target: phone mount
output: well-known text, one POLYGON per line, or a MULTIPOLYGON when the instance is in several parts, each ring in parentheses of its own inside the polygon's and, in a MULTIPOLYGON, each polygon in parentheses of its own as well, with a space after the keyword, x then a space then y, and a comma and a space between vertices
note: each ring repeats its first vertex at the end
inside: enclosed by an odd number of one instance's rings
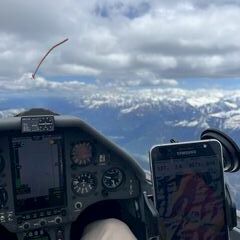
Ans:
POLYGON ((143 192, 144 208, 144 212, 146 220, 146 225, 147 232, 146 232, 148 239, 152 239, 150 240, 157 239, 161 238, 162 233, 161 226, 159 216, 159 214, 153 203, 152 199, 148 197, 146 192, 143 192))
POLYGON ((202 132, 201 136, 201 140, 211 139, 215 139, 219 141, 221 143, 223 152, 224 167, 224 171, 227 172, 235 172, 240 170, 240 150, 236 143, 235 144, 234 140, 224 133, 217 129, 210 128, 202 132))
POLYGON ((229 230, 233 230, 233 228, 237 226, 237 218, 236 205, 234 201, 233 201, 231 196, 230 191, 228 184, 225 184, 226 201, 227 218, 227 222, 228 224, 229 230))
MULTIPOLYGON (((202 132, 201 136, 201 140, 211 139, 215 139, 219 141, 221 143, 222 147, 223 154, 224 170, 226 172, 231 172, 229 173, 235 172, 240 170, 240 150, 236 143, 235 144, 234 140, 224 133, 217 129, 211 129, 211 128, 202 132)), ((228 226, 230 230, 237 226, 237 222, 236 205, 231 196, 230 191, 228 184, 225 183, 226 201, 227 216, 227 220, 228 226)))

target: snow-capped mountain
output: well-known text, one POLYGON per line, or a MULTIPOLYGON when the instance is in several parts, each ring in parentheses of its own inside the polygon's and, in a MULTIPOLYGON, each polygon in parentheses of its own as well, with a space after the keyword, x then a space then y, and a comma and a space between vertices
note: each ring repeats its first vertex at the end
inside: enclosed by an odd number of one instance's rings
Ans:
POLYGON ((172 89, 143 89, 128 91, 124 91, 124 89, 108 91, 101 90, 97 93, 79 96, 75 94, 70 96, 56 97, 27 97, 4 99, 1 100, 0 117, 4 117, 12 115, 25 108, 38 107, 45 107, 57 112, 78 116, 92 125, 100 131, 125 148, 132 153, 145 156, 151 145, 169 141, 172 137, 178 140, 192 140, 199 139, 200 132, 209 127, 219 128, 225 131, 238 141, 240 130, 240 91, 206 90, 199 90, 195 91, 191 90, 176 89, 172 89))
POLYGON ((215 90, 210 93, 205 90, 191 91, 176 89, 169 89, 167 90, 142 90, 119 94, 113 93, 108 93, 89 96, 85 98, 74 98, 69 101, 76 106, 77 111, 76 114, 82 117, 122 146, 130 151, 141 155, 145 154, 151 145, 169 141, 172 137, 181 140, 191 140, 198 139, 202 130, 211 127, 222 129, 238 140, 238 136, 240 129, 240 92, 236 91, 225 91, 215 90))
MULTIPOLYGON (((149 169, 148 158, 148 152, 152 145, 169 142, 173 138, 179 141, 198 140, 201 133, 204 129, 211 127, 220 129, 229 134, 240 144, 240 91, 226 91, 216 90, 209 92, 202 90, 195 91, 175 89, 166 89, 164 90, 135 90, 131 92, 118 91, 112 92, 100 92, 97 94, 77 96, 54 97, 48 98, 43 97, 39 98, 14 98, 2 100, 0 112, 0 118, 16 114, 24 109, 34 107, 44 107, 60 113, 77 116, 84 120, 101 132, 128 152, 147 170, 149 169)), ((238 173, 227 177, 230 181, 238 200, 240 199, 240 177, 238 173)), ((240 210, 240 201, 238 205, 240 210)))
POLYGON ((146 156, 149 149, 152 145, 165 142, 169 142, 170 139, 174 138, 180 141, 185 140, 196 140, 204 129, 211 127, 218 128, 228 133, 238 141, 240 132, 240 91, 232 91, 214 90, 210 91, 204 90, 162 89, 143 89, 128 91, 121 90, 101 91, 97 93, 79 96, 75 95, 59 97, 32 97, 1 99, 0 117, 4 117, 12 115, 24 108, 39 107, 45 107, 57 112, 78 116, 89 123, 131 153, 139 155, 146 156))

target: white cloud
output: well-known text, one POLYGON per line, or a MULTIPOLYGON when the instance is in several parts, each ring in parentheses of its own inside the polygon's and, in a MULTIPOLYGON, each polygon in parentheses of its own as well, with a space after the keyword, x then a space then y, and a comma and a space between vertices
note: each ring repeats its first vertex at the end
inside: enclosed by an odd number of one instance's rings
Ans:
POLYGON ((11 81, 5 80, 0 81, 0 85, 1 91, 8 90, 20 93, 21 91, 23 92, 30 91, 43 92, 46 90, 51 92, 49 93, 57 93, 61 92, 63 94, 62 95, 70 93, 75 92, 78 94, 82 91, 88 94, 89 90, 92 94, 92 92, 96 91, 96 87, 92 85, 87 85, 83 82, 77 81, 76 80, 72 81, 65 81, 61 82, 53 81, 49 81, 41 77, 35 77, 35 79, 33 79, 31 73, 26 73, 28 74, 24 74, 21 78, 14 80, 11 81))
POLYGON ((137 62, 141 63, 141 65, 146 67, 150 65, 151 66, 158 68, 160 70, 174 69, 177 65, 177 62, 175 58, 173 57, 164 56, 153 54, 154 55, 150 54, 144 55, 141 54, 137 56, 136 57, 137 62))
MULTIPOLYGON (((192 0, 182 2, 173 0, 162 2, 156 0, 146 1, 129 0, 125 1, 113 0, 89 1, 91 2, 71 0, 31 2, 11 0, 2 2, 0 12, 0 77, 13 81, 29 71, 33 71, 42 56, 52 45, 66 37, 69 37, 69 41, 54 51, 44 63, 39 74, 52 75, 93 76, 102 84, 118 84, 128 86, 153 85, 176 85, 177 78, 222 77, 240 77, 239 63, 240 59, 240 1, 211 1, 211 2, 192 0), (148 71, 154 78, 139 76, 139 72, 148 71)), ((41 86, 50 87, 52 83, 40 83, 41 86)))
POLYGON ((23 108, 19 108, 21 109, 13 109, 1 110, 0 113, 0 119, 4 118, 8 118, 13 116, 19 113, 24 111, 25 109, 23 108))
POLYGON ((100 71, 96 69, 90 67, 80 66, 82 65, 70 64, 63 64, 59 66, 60 71, 65 74, 74 75, 85 75, 96 76, 100 74, 100 71))
POLYGON ((154 79, 149 82, 152 83, 152 85, 164 86, 168 86, 171 87, 169 86, 175 87, 179 84, 178 83, 176 80, 172 79, 154 79))

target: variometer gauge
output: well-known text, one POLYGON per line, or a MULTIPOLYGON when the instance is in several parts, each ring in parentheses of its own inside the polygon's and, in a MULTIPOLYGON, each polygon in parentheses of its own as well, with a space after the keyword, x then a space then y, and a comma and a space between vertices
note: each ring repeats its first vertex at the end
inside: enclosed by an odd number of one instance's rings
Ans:
POLYGON ((75 144, 72 149, 71 156, 72 162, 77 165, 81 166, 85 166, 90 164, 92 160, 93 154, 93 150, 92 145, 88 142, 80 142, 82 143, 75 144))
POLYGON ((108 189, 112 190, 118 188, 123 182, 124 175, 122 171, 118 168, 112 168, 108 170, 104 173, 102 180, 103 186, 108 189))
POLYGON ((75 194, 80 195, 86 195, 92 192, 96 189, 97 184, 97 180, 94 174, 93 174, 89 172, 84 172, 72 179, 72 189, 75 194))

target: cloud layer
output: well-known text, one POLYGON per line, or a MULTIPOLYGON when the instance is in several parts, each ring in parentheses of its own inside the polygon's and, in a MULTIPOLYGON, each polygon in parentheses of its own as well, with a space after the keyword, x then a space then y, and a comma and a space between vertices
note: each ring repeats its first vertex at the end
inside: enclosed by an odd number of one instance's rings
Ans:
MULTIPOLYGON (((199 78, 203 77, 214 78, 238 78, 240 74, 240 16, 240 1, 232 1, 216 0, 211 2, 198 0, 186 1, 169 1, 162 3, 156 0, 147 1, 135 0, 119 1, 115 0, 89 1, 64 0, 60 2, 55 0, 49 1, 28 2, 21 0, 10 0, 1 3, 0 14, 0 81, 9 82, 10 86, 4 88, 13 89, 22 84, 23 88, 29 83, 22 82, 25 78, 24 73, 33 71, 42 56, 52 45, 66 37, 70 40, 50 55, 40 70, 40 75, 55 76, 63 75, 81 77, 93 77, 98 84, 125 86, 177 86, 179 78, 199 78), (15 79, 20 79, 16 84, 15 79)), ((53 83, 40 83, 47 84, 49 88, 53 87, 53 83)), ((70 82, 74 85, 82 83, 70 82)))

